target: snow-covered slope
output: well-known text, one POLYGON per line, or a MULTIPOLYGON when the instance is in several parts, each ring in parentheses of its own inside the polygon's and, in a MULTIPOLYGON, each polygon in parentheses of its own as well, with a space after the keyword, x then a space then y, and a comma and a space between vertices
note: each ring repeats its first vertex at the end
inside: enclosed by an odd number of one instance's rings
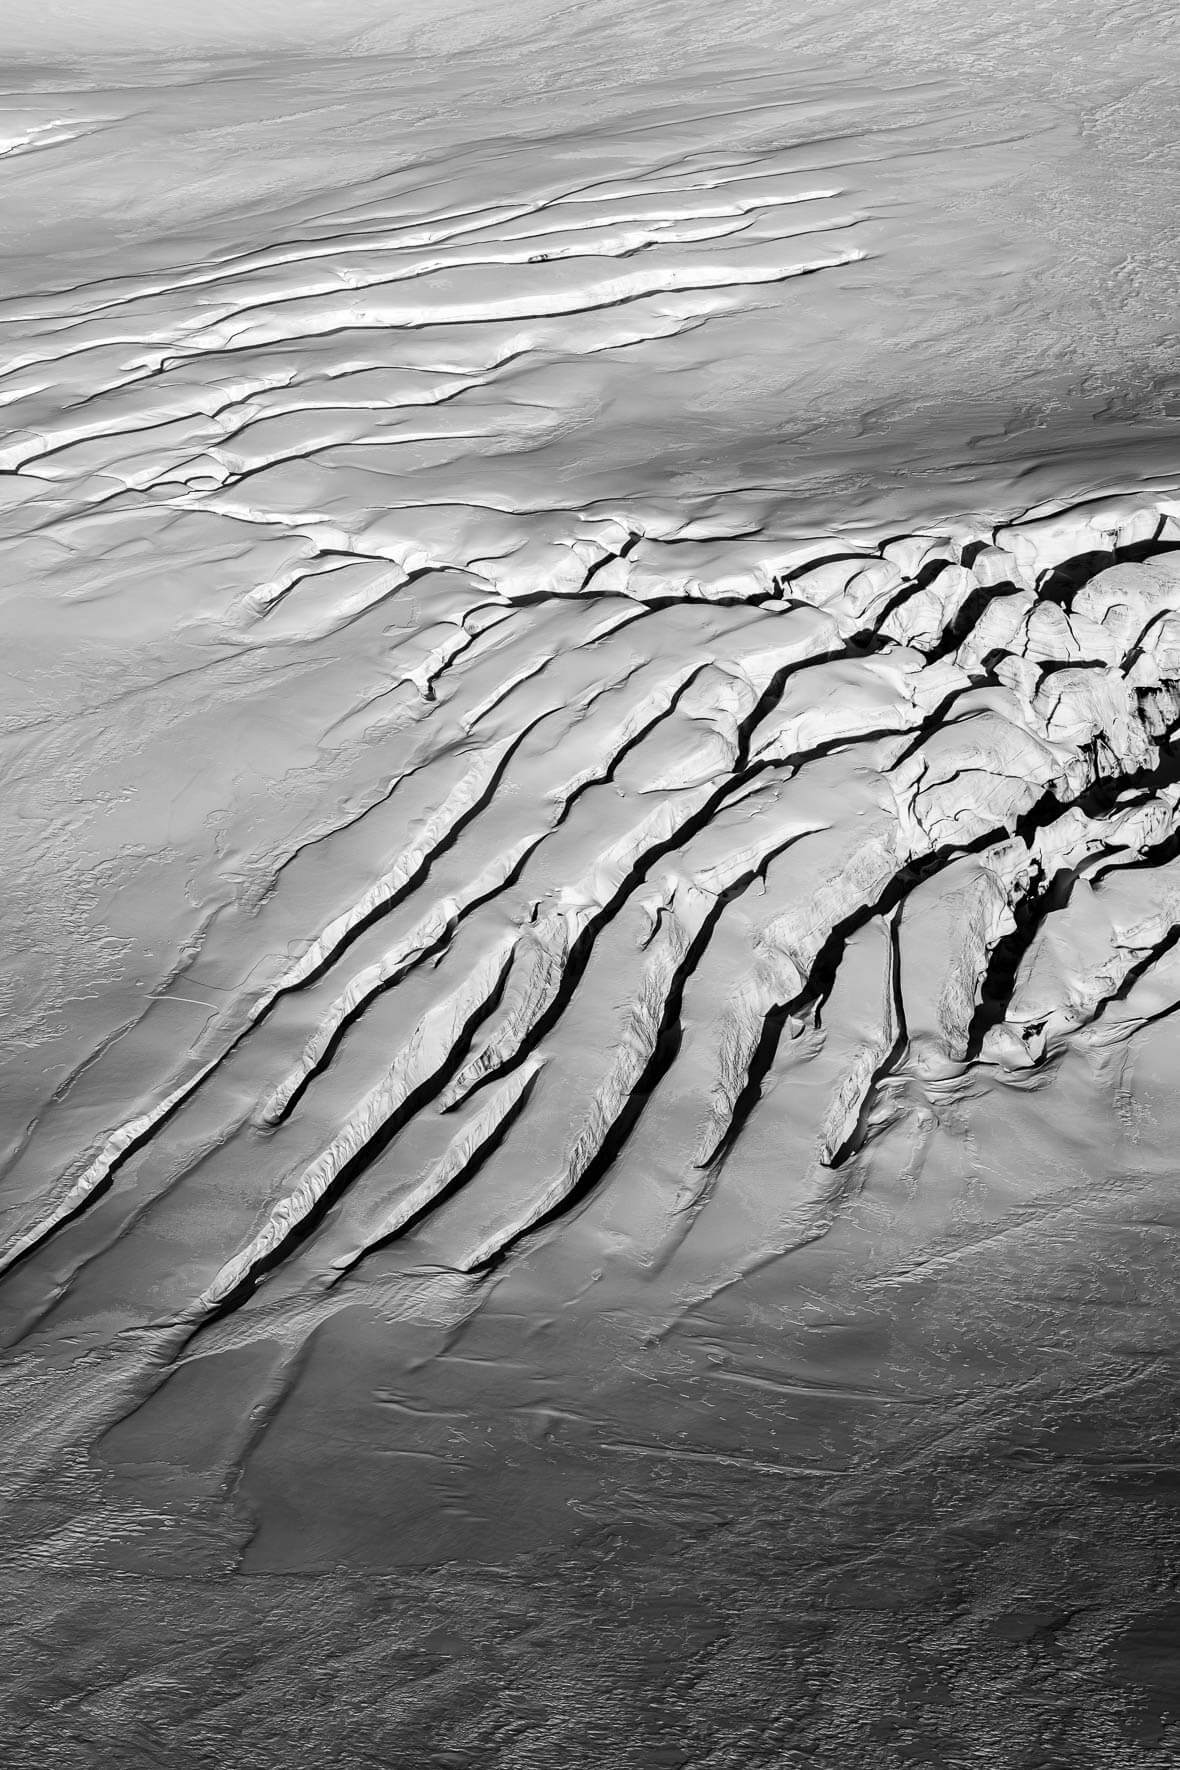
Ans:
MULTIPOLYGON (((681 1479, 844 1492, 871 1518, 874 1467, 924 1468, 965 1408, 1002 1413, 1046 1373, 1076 1400, 1109 1371, 1167 1358, 1177 1307, 1166 1282, 1180 909, 1180 464, 1175 419, 1174 147, 1158 8, 885 9, 648 7, 387 9, 27 9, 0 105, 0 193, 9 268, 0 309, 0 609, 4 623, 0 1267, 12 1418, 11 1535, 32 1566, 296 1569, 509 1560, 606 1517, 628 1532, 681 1479)), ((501 1740, 484 1761, 533 1764, 501 1740)))

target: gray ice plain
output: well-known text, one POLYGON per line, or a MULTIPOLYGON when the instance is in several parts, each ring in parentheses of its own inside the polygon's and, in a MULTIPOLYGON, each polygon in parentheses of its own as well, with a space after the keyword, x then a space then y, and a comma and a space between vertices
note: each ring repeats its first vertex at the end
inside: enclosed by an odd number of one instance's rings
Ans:
POLYGON ((1 1760, 14 1766, 706 1770, 1166 1770, 1180 1754, 1180 1291, 1180 472, 1175 24, 1164 4, 588 5, 8 5, 0 111, 0 669, 1 1760))

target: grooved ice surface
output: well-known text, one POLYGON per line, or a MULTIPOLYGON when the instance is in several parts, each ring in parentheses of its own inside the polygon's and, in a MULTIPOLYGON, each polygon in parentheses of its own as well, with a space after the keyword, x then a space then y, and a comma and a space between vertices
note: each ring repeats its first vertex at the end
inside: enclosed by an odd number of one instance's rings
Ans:
POLYGON ((0 1203, 6 1755, 15 1763, 735 1766, 1165 1765, 1177 1752, 1176 1093, 1180 988, 1180 460, 1175 423, 1174 73, 1164 8, 758 7, 328 9, 20 10, 0 108, 3 706, 0 1203))

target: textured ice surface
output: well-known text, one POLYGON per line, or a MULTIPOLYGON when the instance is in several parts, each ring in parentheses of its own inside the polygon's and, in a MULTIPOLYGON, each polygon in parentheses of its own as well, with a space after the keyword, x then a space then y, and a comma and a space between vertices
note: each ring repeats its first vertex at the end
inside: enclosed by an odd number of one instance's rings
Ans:
POLYGON ((0 1317, 4 1340, 5 1750, 14 1763, 735 1766, 1174 1764, 1177 1654, 1175 1165, 1180 947, 1180 457, 1176 427, 1175 60, 1163 6, 547 6, 49 7, 9 0, 15 38, 0 98, 0 560, 3 574, 0 1317))

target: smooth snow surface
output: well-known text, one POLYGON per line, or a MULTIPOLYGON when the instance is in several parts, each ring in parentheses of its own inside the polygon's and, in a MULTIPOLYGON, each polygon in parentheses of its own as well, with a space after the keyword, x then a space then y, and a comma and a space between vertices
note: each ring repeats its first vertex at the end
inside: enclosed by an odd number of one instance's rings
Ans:
POLYGON ((3 562, 0 1322, 4 1337, 5 1761, 48 1764, 824 1767, 1169 1765, 1179 1748, 1175 1153, 1180 1135, 1180 438, 1177 433, 1176 58, 1163 5, 464 6, 11 4, 0 123, 0 558, 3 562))

